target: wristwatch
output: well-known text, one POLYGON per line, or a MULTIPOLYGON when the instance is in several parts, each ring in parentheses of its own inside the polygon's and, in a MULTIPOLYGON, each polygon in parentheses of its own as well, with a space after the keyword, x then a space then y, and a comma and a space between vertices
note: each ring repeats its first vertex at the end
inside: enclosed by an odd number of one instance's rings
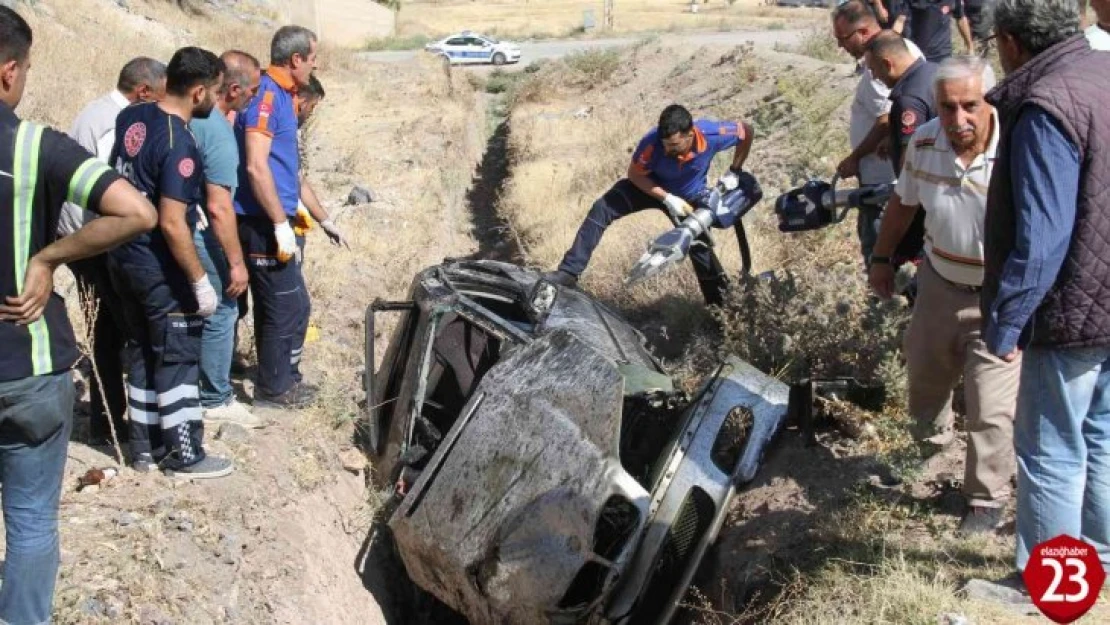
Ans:
POLYGON ((882 264, 891 264, 891 260, 890 257, 877 255, 872 254, 869 259, 871 265, 882 264))

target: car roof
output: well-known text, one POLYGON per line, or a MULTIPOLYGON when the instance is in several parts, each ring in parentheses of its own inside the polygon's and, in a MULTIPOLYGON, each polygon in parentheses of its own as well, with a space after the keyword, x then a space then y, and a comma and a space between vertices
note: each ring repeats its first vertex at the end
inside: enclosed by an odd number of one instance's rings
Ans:
POLYGON ((474 37, 482 39, 490 39, 490 37, 471 31, 463 31, 450 35, 444 39, 450 39, 458 37, 474 37))

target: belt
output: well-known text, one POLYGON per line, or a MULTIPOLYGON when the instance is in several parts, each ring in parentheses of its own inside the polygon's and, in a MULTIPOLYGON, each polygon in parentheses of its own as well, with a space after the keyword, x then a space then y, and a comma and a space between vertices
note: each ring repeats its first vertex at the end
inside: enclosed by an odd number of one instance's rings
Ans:
POLYGON ((938 277, 954 289, 969 293, 979 293, 983 290, 981 286, 968 285, 951 281, 941 275, 934 269, 938 277))

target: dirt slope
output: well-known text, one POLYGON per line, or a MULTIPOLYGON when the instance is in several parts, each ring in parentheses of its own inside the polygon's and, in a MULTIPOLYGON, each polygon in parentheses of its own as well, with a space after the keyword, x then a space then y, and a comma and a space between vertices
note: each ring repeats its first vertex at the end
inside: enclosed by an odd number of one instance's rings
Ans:
MULTIPOLYGON (((63 557, 55 603, 58 623, 384 623, 377 599, 389 590, 363 564, 376 499, 366 487, 366 471, 344 471, 341 456, 356 465, 360 457, 351 445, 361 392, 363 309, 376 297, 402 297, 414 272, 449 255, 462 256, 478 250, 465 194, 485 145, 484 112, 464 76, 445 74, 438 64, 383 68, 356 66, 344 52, 322 49, 320 74, 328 94, 309 133, 311 178, 336 222, 350 238, 352 251, 331 247, 319 231, 309 234, 305 271, 313 300, 314 336, 305 349, 306 376, 322 387, 323 399, 311 410, 264 414, 272 424, 255 432, 209 430, 206 437, 212 452, 233 455, 239 468, 232 477, 207 483, 177 484, 160 475, 139 475, 128 469, 102 487, 76 492, 77 478, 91 468, 116 466, 115 458, 81 444, 88 405, 80 401, 61 507, 63 557), (378 199, 371 205, 343 206, 353 184, 369 185, 378 199)), ((108 0, 43 1, 26 11, 36 30, 35 54, 28 95, 19 112, 27 117, 66 127, 84 102, 109 90, 123 61, 141 53, 166 60, 177 45, 196 44, 218 51, 235 46, 266 60, 271 29, 257 25, 267 17, 247 14, 249 2, 195 16, 161 0, 131 0, 127 11, 108 0), (84 69, 73 63, 76 40, 88 46, 97 61, 84 69)), ((73 302, 72 284, 62 275, 58 287, 73 302)), ((239 389, 249 398, 251 383, 243 380, 239 389)))

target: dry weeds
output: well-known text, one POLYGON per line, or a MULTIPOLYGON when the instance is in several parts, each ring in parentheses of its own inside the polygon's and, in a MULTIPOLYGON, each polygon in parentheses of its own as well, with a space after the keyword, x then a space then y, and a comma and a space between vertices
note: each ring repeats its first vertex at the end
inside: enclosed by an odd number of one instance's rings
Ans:
POLYGON ((418 35, 443 36, 465 29, 475 30, 493 36, 508 38, 549 38, 586 35, 601 36, 614 33, 671 32, 690 30, 724 30, 745 29, 752 30, 804 23, 823 13, 820 9, 793 9, 767 6, 756 0, 698 2, 698 14, 689 13, 689 3, 678 0, 615 0, 614 27, 610 32, 602 29, 602 3, 594 0, 487 0, 480 2, 465 0, 406 1, 398 15, 397 30, 399 40, 418 35), (588 32, 583 30, 585 11, 592 11, 596 28, 588 32))

